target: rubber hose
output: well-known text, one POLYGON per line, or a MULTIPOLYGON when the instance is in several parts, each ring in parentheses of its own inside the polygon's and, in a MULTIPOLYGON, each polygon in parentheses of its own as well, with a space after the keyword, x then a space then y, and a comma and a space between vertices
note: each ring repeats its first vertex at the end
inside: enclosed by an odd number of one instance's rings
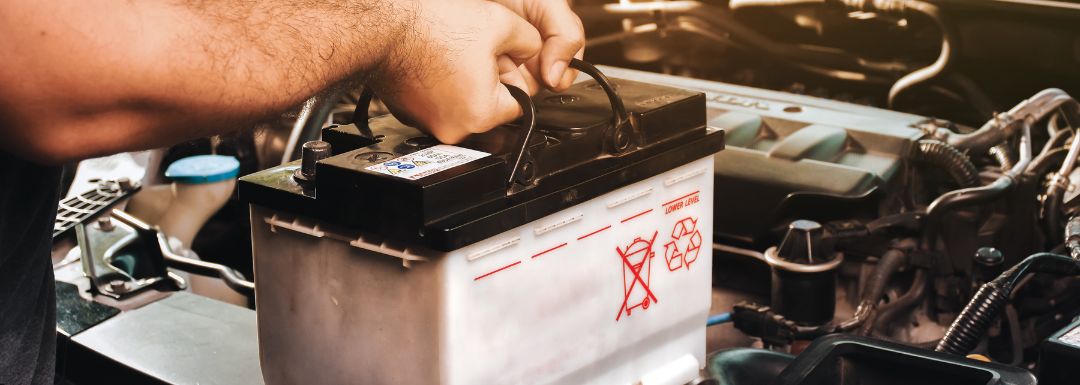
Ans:
POLYGON ((861 299, 861 303, 868 305, 870 311, 869 315, 862 325, 860 333, 867 336, 872 329, 877 315, 876 310, 877 305, 884 294, 885 289, 891 277, 905 264, 907 257, 905 252, 895 249, 890 249, 884 253, 878 262, 876 269, 870 278, 869 287, 861 299))
POLYGON ((926 274, 925 270, 920 269, 916 272, 911 286, 909 290, 895 300, 879 308, 878 316, 874 325, 874 330, 883 330, 898 316, 905 313, 910 308, 916 305, 923 299, 926 292, 926 274))
POLYGON ((977 346, 991 324, 1003 310, 1008 303, 1013 288, 1017 286, 1017 282, 1029 273, 1042 272, 1060 274, 1072 274, 1080 269, 1078 262, 1066 256, 1049 253, 1036 253, 1010 268, 993 280, 982 285, 949 328, 935 350, 964 356, 977 346))
POLYGON ((1047 240, 1050 245, 1056 245, 1062 243, 1063 241, 1060 231, 1064 226, 1062 219, 1063 196, 1066 189, 1059 184, 1051 182, 1047 190, 1044 201, 1044 222, 1046 226, 1047 236, 1047 240))
POLYGON ((1005 308, 1005 312, 1009 327, 1009 331, 1011 343, 1011 352, 1012 356, 1008 365, 1017 366, 1023 362, 1023 345, 1022 332, 1018 312, 1012 304, 1008 304, 1005 308))
POLYGON ((1036 177, 1041 177, 1052 170, 1051 168, 1059 165, 1065 158, 1067 154, 1067 149, 1062 148, 1058 148, 1041 154, 1033 160, 1025 172, 1036 177))
POLYGON ((982 285, 975 295, 951 325, 935 349, 935 351, 959 355, 966 355, 977 346, 993 322, 1008 302, 1010 289, 996 282, 992 281, 982 285))
POLYGON ((962 153, 954 147, 944 142, 931 139, 918 140, 918 149, 913 156, 913 160, 929 163, 946 169, 952 178, 962 187, 974 187, 980 185, 980 182, 977 169, 967 156, 962 153))

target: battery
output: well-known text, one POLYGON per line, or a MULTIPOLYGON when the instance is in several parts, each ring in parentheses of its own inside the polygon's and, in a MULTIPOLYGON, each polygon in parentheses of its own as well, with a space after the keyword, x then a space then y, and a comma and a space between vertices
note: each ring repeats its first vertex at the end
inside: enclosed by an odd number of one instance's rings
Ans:
POLYGON ((1075 384, 1080 373, 1080 368, 1077 367, 1077 362, 1080 362, 1080 320, 1076 320, 1066 327, 1055 333, 1040 344, 1037 371, 1038 384, 1053 385, 1075 384))
POLYGON ((298 161, 240 178, 240 198, 250 203, 261 363, 267 384, 308 383, 466 384, 529 383, 611 384, 616 383, 685 383, 694 379, 705 362, 705 325, 710 303, 713 207, 713 154, 723 149, 723 131, 705 127, 705 98, 701 93, 625 80, 579 82, 560 94, 546 91, 535 96, 535 127, 510 123, 450 147, 387 115, 356 124, 330 127, 322 134, 335 154, 317 162, 313 180, 297 179, 298 161), (532 133, 520 148, 516 145, 526 129, 532 133), (615 102, 625 109, 626 116, 619 118, 615 102))

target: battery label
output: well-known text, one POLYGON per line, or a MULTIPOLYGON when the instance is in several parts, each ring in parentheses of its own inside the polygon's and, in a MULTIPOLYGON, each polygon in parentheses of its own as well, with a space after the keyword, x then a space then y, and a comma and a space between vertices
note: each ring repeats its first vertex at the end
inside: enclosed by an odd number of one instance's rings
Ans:
POLYGON ((450 145, 438 145, 365 168, 368 170, 411 180, 415 180, 441 172, 454 167, 491 155, 487 153, 450 145))

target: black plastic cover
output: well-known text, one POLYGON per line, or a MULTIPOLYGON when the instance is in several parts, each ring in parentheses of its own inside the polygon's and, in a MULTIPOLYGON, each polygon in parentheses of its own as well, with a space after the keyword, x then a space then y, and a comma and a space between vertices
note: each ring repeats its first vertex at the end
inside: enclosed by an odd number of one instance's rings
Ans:
POLYGON ((359 229, 401 241, 425 245, 438 250, 454 250, 611 191, 720 151, 724 145, 724 131, 706 129, 705 97, 702 93, 626 80, 612 81, 631 116, 631 148, 613 152, 611 135, 619 130, 612 128, 613 114, 606 94, 594 81, 582 82, 561 93, 542 92, 535 97, 537 124, 527 149, 524 163, 530 172, 520 183, 508 184, 513 157, 521 150, 513 148, 523 131, 515 124, 503 125, 485 133, 473 135, 456 146, 492 154, 415 180, 367 169, 439 144, 433 138, 386 115, 368 120, 378 142, 371 143, 354 124, 328 128, 322 138, 331 144, 335 155, 317 163, 315 182, 300 183, 293 179, 296 162, 251 174, 240 179, 239 197, 247 202, 359 229))
POLYGON ((715 190, 715 202, 741 202, 735 205, 715 204, 715 218, 738 218, 716 222, 715 233, 720 241, 751 247, 764 247, 776 241, 767 235, 783 229, 775 227, 796 218, 811 219, 821 222, 858 217, 873 218, 877 216, 882 195, 901 173, 902 165, 913 143, 922 134, 915 128, 901 128, 890 130, 879 127, 838 126, 811 122, 818 118, 794 105, 789 120, 742 111, 716 111, 708 125, 726 129, 728 148, 716 157, 715 182, 717 186, 737 186, 733 188, 719 188, 715 190))
POLYGON ((780 385, 904 385, 910 384, 933 385, 1036 385, 1036 379, 1032 374, 1022 369, 1001 364, 978 361, 958 356, 857 336, 834 334, 817 339, 784 370, 773 384, 780 385))

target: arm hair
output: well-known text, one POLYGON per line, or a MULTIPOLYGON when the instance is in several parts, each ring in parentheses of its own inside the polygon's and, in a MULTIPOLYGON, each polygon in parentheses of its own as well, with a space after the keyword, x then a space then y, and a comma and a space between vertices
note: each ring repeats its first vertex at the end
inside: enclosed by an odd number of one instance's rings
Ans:
POLYGON ((128 150, 143 149, 242 128, 277 115, 317 93, 340 84, 362 82, 367 73, 387 64, 387 55, 415 34, 416 5, 408 1, 380 0, 324 1, 250 0, 192 0, 180 1, 148 0, 49 0, 0 2, 0 72, 0 148, 41 163, 55 163, 128 150))

